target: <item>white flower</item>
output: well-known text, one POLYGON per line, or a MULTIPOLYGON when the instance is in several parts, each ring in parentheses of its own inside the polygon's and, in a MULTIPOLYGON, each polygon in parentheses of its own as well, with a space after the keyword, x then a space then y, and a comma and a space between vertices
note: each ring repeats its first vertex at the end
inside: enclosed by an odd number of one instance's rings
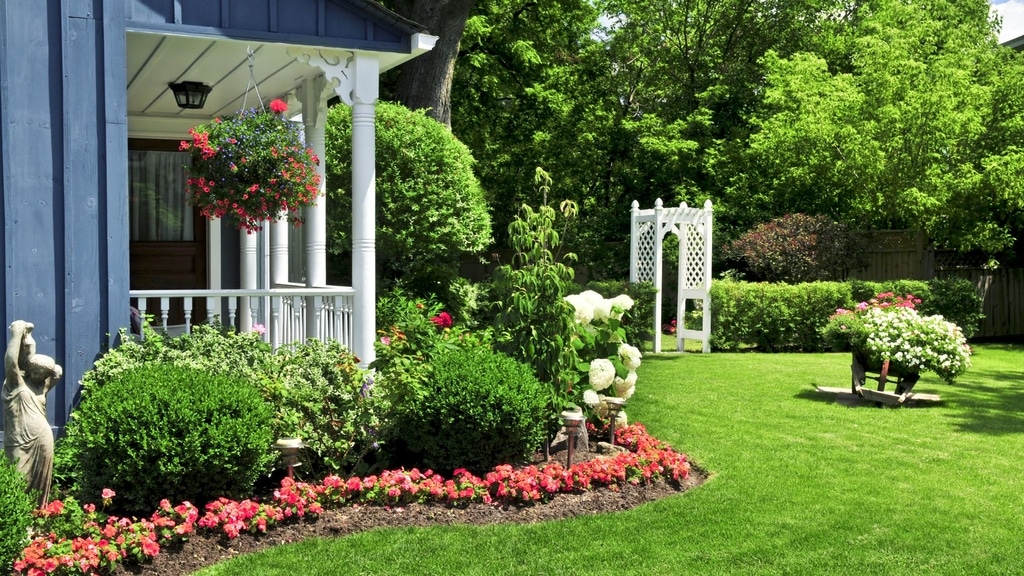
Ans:
POLYGON ((621 294, 610 300, 610 316, 615 319, 621 319, 622 315, 633 307, 634 301, 627 294, 621 294))
POLYGON ((588 406, 593 407, 601 403, 601 397, 597 393, 597 392, 591 389, 586 389, 583 394, 583 400, 588 406))
POLYGON ((640 367, 642 355, 639 349, 626 343, 621 343, 618 348, 618 354, 624 366, 629 370, 633 371, 640 367))
POLYGON ((589 324, 594 317, 594 308, 590 301, 581 294, 570 295, 563 298, 573 306, 575 314, 574 318, 577 323, 585 325, 589 324))
POLYGON ((631 383, 627 380, 620 378, 616 378, 614 384, 614 389, 617 396, 627 401, 631 397, 635 390, 635 378, 633 383, 631 383))
POLYGON ((615 377, 615 368, 613 364, 609 359, 599 358, 591 361, 589 372, 589 379, 591 387, 598 392, 611 386, 615 377))
POLYGON ((610 300, 603 299, 594 305, 594 321, 606 322, 610 318, 612 313, 610 300))
POLYGON ((637 374, 635 370, 630 370, 625 378, 625 382, 630 386, 635 386, 637 379, 637 374))
POLYGON ((605 300, 604 297, 595 291, 591 290, 587 290, 579 294, 579 296, 590 302, 593 307, 605 300))

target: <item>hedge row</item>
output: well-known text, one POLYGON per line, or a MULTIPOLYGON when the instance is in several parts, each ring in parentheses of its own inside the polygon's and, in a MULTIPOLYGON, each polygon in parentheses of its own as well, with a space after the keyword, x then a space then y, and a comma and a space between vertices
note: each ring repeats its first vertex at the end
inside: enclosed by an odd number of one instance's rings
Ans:
POLYGON ((817 282, 800 284, 739 282, 728 280, 714 281, 711 290, 712 327, 711 347, 718 350, 733 350, 753 346, 763 351, 820 351, 826 349, 820 331, 837 308, 850 308, 883 292, 893 292, 900 295, 910 294, 922 300, 917 309, 924 315, 938 314, 959 325, 968 339, 976 333, 981 319, 981 300, 970 281, 963 279, 946 280, 877 282, 856 281, 842 282, 817 282))

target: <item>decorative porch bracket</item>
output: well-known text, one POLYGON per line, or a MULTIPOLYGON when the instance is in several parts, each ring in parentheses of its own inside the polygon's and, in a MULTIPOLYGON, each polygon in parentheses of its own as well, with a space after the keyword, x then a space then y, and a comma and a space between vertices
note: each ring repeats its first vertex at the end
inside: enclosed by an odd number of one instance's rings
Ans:
MULTIPOLYGON (((375 305, 375 104, 378 97, 380 64, 377 56, 355 52, 294 48, 288 52, 297 59, 321 70, 328 83, 345 104, 352 108, 352 248, 353 252, 352 277, 355 290, 355 312, 352 350, 361 358, 361 365, 366 366, 374 360, 373 344, 376 330, 375 305)), ((322 143, 325 118, 314 123, 322 143)), ((313 279, 315 261, 311 258, 308 263, 307 278, 313 279)), ((323 202, 318 202, 318 209, 325 210, 323 202)), ((325 217, 322 238, 326 239, 325 217)))
POLYGON ((677 351, 683 351, 685 339, 702 339, 702 353, 710 352, 710 334, 711 306, 709 293, 711 285, 712 229, 712 203, 708 199, 702 208, 689 208, 684 202, 677 208, 665 208, 659 197, 654 209, 640 210, 637 200, 631 204, 630 282, 651 281, 655 286, 654 329, 653 352, 661 352, 662 307, 662 257, 664 236, 669 233, 675 234, 679 240, 677 295, 677 351), (686 328, 686 300, 699 300, 702 304, 702 327, 698 330, 686 328))

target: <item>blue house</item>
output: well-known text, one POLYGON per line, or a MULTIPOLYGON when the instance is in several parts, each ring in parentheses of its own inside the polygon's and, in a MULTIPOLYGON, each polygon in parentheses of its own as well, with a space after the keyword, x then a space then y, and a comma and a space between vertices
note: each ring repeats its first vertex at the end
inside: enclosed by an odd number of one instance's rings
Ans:
POLYGON ((34 322, 39 352, 53 356, 64 368, 64 378, 48 399, 48 416, 56 429, 63 428, 77 396, 79 379, 130 322, 130 304, 151 312, 160 328, 184 333, 195 322, 216 318, 245 330, 258 322, 268 327, 266 338, 275 345, 308 336, 339 338, 367 363, 372 359, 374 332, 374 114, 379 74, 431 49, 436 41, 426 30, 368 0, 6 0, 0 4, 0 164, 4 227, 0 242, 3 274, 0 304, 5 329, 15 318, 34 322), (327 101, 338 96, 353 112, 353 287, 326 286, 326 224, 324 201, 304 215, 307 225, 297 231, 280 222, 258 235, 249 235, 226 223, 202 219, 184 202, 184 155, 177 148, 190 126, 280 97, 305 128, 306 141, 322 159, 327 101), (203 108, 180 108, 170 84, 209 88, 203 108))

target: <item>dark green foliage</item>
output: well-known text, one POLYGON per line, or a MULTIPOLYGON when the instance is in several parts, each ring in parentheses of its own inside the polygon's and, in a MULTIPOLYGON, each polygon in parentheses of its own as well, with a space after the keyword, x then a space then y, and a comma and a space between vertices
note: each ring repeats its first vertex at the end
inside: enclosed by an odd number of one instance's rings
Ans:
POLYGON ((752 283, 715 280, 712 284, 711 294, 712 324, 711 344, 714 349, 735 350, 743 346, 753 345, 764 351, 817 351, 822 349, 823 343, 819 332, 837 308, 849 306, 851 290, 847 284, 835 282, 818 282, 795 285, 786 284, 752 283))
POLYGON ((11 571, 13 562, 27 544, 27 529, 32 521, 31 513, 35 506, 35 500, 27 491, 27 482, 10 462, 4 457, 0 457, 0 574, 6 574, 11 571))
POLYGON ((622 326, 625 331, 625 341, 637 345, 641 342, 652 340, 654 332, 653 324, 655 299, 658 289, 650 282, 644 282, 632 283, 627 281, 611 280, 591 281, 584 285, 583 290, 592 290, 607 298, 612 298, 623 293, 631 297, 634 302, 632 309, 624 317, 622 326))
POLYGON ((404 439, 410 449, 420 455, 424 464, 435 470, 449 473, 460 466, 480 475, 499 464, 520 462, 544 443, 550 389, 535 378, 529 366, 482 347, 443 352, 433 358, 433 376, 425 393, 405 415, 411 420, 402 429, 415 432, 404 439))
POLYGON ((254 385, 232 373, 191 368, 160 362, 153 362, 127 370, 100 387, 91 390, 75 413, 65 441, 72 444, 82 474, 79 480, 80 500, 97 502, 102 488, 111 488, 119 495, 113 503, 118 510, 138 514, 149 514, 164 497, 174 502, 187 500, 200 505, 219 496, 236 497, 249 496, 257 477, 270 471, 275 456, 269 448, 273 440, 271 427, 272 411, 254 385))
POLYGON ((864 268, 864 239, 846 227, 820 215, 789 214, 757 226, 722 248, 726 256, 743 262, 757 279, 769 281, 802 282, 821 280, 843 280, 851 270, 864 268))
POLYGON ((373 450, 379 425, 380 402, 374 392, 374 382, 370 373, 358 368, 355 356, 337 341, 323 342, 310 338, 305 343, 280 351, 277 358, 280 367, 279 380, 283 391, 281 403, 294 415, 291 429, 286 432, 288 436, 297 436, 305 442, 312 460, 305 462, 308 471, 360 472, 360 466, 366 456, 373 450))
MULTIPOLYGON (((474 160, 467 147, 456 139, 445 126, 419 111, 415 112, 396 104, 378 102, 376 108, 376 249, 379 277, 386 285, 402 279, 406 288, 421 298, 434 294, 448 307, 457 301, 456 295, 449 294, 449 285, 458 275, 461 254, 479 252, 489 244, 491 233, 490 217, 482 189, 473 172, 474 160)), ((326 131, 327 147, 328 241, 334 269, 339 272, 348 268, 341 262, 350 258, 352 249, 351 178, 351 110, 344 105, 330 109, 326 131)))

